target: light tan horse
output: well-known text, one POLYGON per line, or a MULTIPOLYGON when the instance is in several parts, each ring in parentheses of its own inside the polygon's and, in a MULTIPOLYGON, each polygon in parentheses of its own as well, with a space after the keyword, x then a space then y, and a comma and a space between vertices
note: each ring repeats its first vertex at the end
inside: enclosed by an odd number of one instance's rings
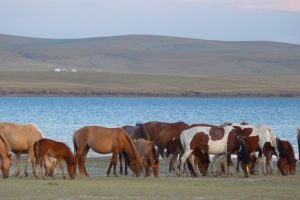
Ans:
POLYGON ((38 177, 38 164, 40 165, 42 176, 42 178, 45 178, 45 172, 44 174, 45 165, 45 161, 47 158, 47 156, 53 157, 57 159, 56 164, 56 166, 59 165, 61 169, 63 178, 65 178, 64 171, 63 167, 61 163, 62 159, 66 161, 68 173, 71 179, 75 178, 76 170, 75 158, 72 152, 68 146, 62 142, 60 142, 53 140, 45 138, 43 138, 38 141, 34 143, 34 152, 36 159, 36 170, 35 175, 37 179, 38 177))
POLYGON ((142 165, 145 177, 151 176, 151 169, 152 167, 152 171, 155 177, 158 177, 159 175, 159 161, 158 156, 156 153, 156 151, 152 142, 151 141, 140 138, 141 139, 134 140, 134 145, 135 143, 136 148, 140 155, 142 159, 142 165))
POLYGON ((8 146, 8 147, 16 156, 16 170, 14 176, 18 176, 20 172, 20 155, 23 154, 28 154, 27 161, 26 163, 24 172, 27 177, 28 175, 27 170, 27 166, 28 162, 32 162, 32 171, 34 174, 34 161, 35 161, 33 149, 33 143, 42 138, 42 135, 38 128, 34 125, 30 124, 24 125, 12 123, 0 123, 0 134, 3 138, 8 146))
POLYGON ((80 176, 81 175, 89 176, 86 170, 85 166, 85 162, 87 154, 90 148, 94 151, 98 153, 105 154, 112 153, 112 157, 107 172, 107 176, 109 176, 112 165, 114 166, 114 175, 117 176, 116 169, 117 161, 119 153, 125 152, 129 157, 131 169, 133 170, 137 177, 140 175, 141 159, 131 139, 123 129, 119 128, 107 128, 96 126, 86 126, 76 131, 73 135, 73 140, 76 162, 78 164, 80 176))
POLYGON ((11 155, 10 151, 7 146, 5 141, 4 140, 0 134, 0 164, 3 177, 4 178, 8 178, 9 174, 9 170, 12 162, 11 159, 11 155))

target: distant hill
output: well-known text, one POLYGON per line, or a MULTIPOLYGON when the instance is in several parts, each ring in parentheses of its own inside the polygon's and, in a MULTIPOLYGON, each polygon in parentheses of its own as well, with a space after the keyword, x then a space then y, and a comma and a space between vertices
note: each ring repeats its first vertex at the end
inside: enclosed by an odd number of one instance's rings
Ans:
POLYGON ((23 37, 4 35, 0 35, 0 70, 11 71, 9 70, 26 71, 47 71, 56 68, 75 68, 86 71, 112 72, 127 73, 150 74, 158 74, 188 76, 251 75, 294 74, 300 74, 300 45, 272 42, 259 41, 247 42, 234 42, 212 41, 196 39, 148 35, 134 35, 81 39, 43 39, 23 37))

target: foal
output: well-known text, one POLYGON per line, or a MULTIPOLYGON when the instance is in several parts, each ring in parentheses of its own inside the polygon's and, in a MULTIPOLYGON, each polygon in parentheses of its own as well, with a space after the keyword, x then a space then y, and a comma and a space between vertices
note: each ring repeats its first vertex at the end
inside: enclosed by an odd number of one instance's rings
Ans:
POLYGON ((34 143, 34 152, 36 159, 36 170, 35 175, 37 179, 38 177, 38 163, 40 166, 43 180, 44 178, 45 180, 44 168, 45 168, 44 164, 47 157, 48 156, 53 157, 57 159, 56 166, 59 165, 61 169, 63 178, 65 178, 63 167, 60 160, 64 159, 67 165, 67 167, 68 173, 71 179, 75 178, 76 171, 75 160, 74 156, 69 147, 65 144, 61 142, 56 141, 49 139, 44 138, 34 143))

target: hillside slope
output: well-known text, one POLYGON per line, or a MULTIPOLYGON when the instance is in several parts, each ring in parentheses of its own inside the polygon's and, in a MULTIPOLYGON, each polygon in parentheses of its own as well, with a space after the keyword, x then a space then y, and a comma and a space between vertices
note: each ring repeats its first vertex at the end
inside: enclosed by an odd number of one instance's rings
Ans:
POLYGON ((5 71, 17 70, 22 71, 47 71, 58 67, 63 68, 75 68, 86 71, 150 74, 158 74, 188 76, 210 76, 261 75, 284 74, 300 74, 300 45, 272 42, 226 42, 161 36, 141 35, 133 35, 109 37, 81 39, 42 39, 12 36, 4 35, 0 35, 0 70, 5 71))

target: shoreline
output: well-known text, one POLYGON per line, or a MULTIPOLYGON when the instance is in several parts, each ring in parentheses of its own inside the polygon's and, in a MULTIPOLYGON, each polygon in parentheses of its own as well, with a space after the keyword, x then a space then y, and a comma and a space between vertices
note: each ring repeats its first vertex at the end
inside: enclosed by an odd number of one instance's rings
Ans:
POLYGON ((214 92, 202 92, 180 93, 152 93, 132 92, 128 92, 124 93, 120 92, 83 92, 85 93, 77 92, 49 92, 51 91, 43 92, 36 92, 32 91, 26 92, 16 92, 6 91, 4 92, 0 91, 0 97, 73 97, 75 98, 86 97, 113 98, 170 98, 300 98, 300 94, 296 93, 285 92, 279 93, 244 93, 234 92, 230 93, 214 92))

